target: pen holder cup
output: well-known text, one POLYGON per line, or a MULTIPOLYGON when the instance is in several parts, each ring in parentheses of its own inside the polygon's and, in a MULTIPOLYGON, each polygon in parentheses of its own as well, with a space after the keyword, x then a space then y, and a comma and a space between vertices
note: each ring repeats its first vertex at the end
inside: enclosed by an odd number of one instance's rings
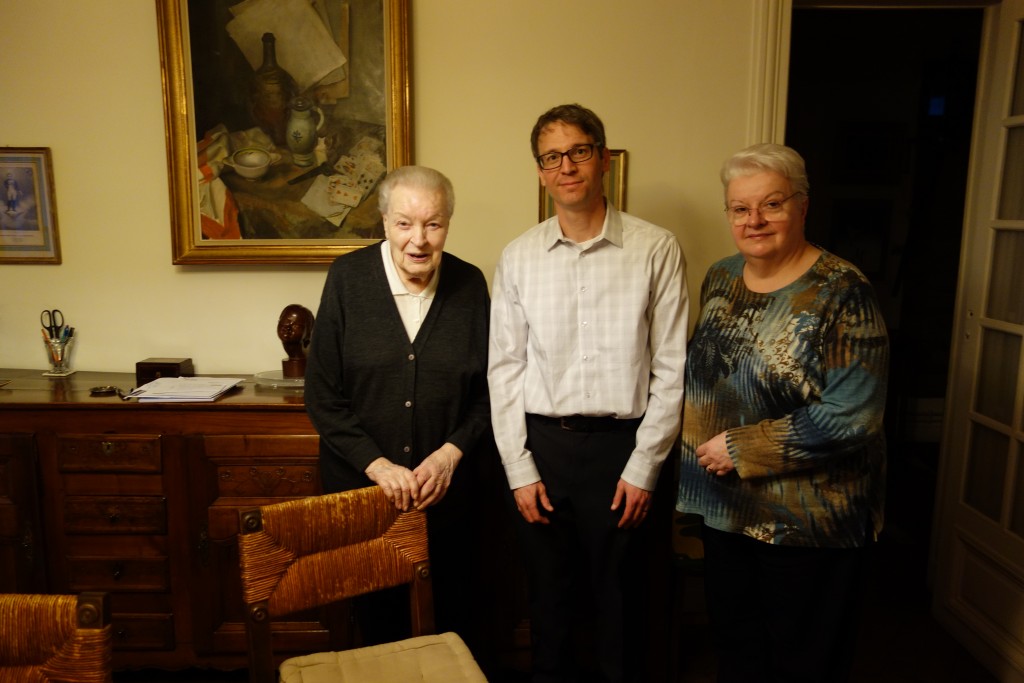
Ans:
POLYGON ((69 375, 73 372, 70 368, 70 361, 71 349, 74 339, 69 337, 65 339, 49 339, 45 340, 48 361, 51 369, 43 374, 47 376, 64 376, 69 375))

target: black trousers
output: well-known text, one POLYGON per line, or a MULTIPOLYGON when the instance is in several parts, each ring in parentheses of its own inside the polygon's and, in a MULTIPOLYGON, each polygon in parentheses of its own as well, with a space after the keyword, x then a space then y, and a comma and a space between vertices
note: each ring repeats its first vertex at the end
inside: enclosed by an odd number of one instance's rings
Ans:
POLYGON ((625 428, 592 432, 568 431, 550 420, 527 415, 528 447, 532 453, 555 512, 547 513, 551 524, 528 524, 517 513, 518 527, 528 577, 532 643, 533 683, 568 683, 576 681, 619 683, 636 679, 641 666, 635 654, 643 625, 629 615, 640 606, 638 569, 642 562, 634 542, 638 533, 617 528, 623 505, 616 512, 610 509, 618 480, 635 446, 635 423, 625 428), (580 630, 580 621, 588 626, 580 630))
POLYGON ((850 679, 860 621, 860 607, 866 575, 868 549, 813 548, 771 545, 740 534, 720 532, 705 525, 702 530, 705 550, 705 592, 712 633, 719 660, 718 683, 841 683, 850 679))

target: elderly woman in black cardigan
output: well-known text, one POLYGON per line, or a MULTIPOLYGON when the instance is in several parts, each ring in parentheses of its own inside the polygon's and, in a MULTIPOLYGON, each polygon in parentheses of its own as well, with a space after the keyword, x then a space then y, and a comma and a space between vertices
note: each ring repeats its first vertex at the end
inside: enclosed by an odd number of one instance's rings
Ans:
POLYGON ((305 401, 310 419, 319 433, 321 474, 326 493, 378 484, 398 509, 427 509, 438 626, 445 629, 445 614, 464 597, 465 566, 467 505, 473 482, 463 481, 474 450, 490 441, 490 417, 486 381, 489 298, 485 279, 478 268, 443 251, 454 206, 454 193, 449 179, 432 168, 409 166, 393 170, 379 186, 379 206, 383 219, 386 241, 340 256, 330 268, 318 311, 305 373, 305 401))

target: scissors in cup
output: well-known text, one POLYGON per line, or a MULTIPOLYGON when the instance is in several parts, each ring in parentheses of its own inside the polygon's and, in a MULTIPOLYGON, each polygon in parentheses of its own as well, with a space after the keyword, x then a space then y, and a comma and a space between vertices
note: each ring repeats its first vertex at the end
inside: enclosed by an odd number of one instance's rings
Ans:
POLYGON ((58 338, 64 326, 64 317, 62 313, 59 309, 45 310, 40 313, 40 322, 50 338, 54 340, 58 338))

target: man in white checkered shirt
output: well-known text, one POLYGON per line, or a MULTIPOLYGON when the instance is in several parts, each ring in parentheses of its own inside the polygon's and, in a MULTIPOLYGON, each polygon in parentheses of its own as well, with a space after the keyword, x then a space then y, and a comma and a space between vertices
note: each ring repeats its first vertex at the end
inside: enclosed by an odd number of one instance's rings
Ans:
POLYGON ((639 601, 631 593, 641 586, 630 572, 642 566, 635 547, 662 464, 679 433, 688 309, 684 256, 671 232, 617 210, 604 198, 603 177, 611 163, 602 122, 592 111, 578 105, 560 105, 540 116, 530 138, 541 181, 554 201, 555 215, 511 242, 502 253, 493 283, 488 376, 495 438, 522 523, 518 525, 529 579, 533 683, 566 683, 581 680, 615 683, 640 680, 642 656, 637 650, 646 625, 629 618, 639 601), (592 608, 594 651, 587 657, 598 670, 584 670, 574 656, 572 625, 581 604, 592 608), (588 589, 583 603, 573 591, 588 589))

